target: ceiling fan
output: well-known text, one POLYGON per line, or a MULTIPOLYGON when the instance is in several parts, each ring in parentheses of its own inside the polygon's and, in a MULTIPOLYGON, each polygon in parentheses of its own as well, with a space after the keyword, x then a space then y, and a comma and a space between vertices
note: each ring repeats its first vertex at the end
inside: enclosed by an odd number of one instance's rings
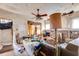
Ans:
POLYGON ((74 10, 71 11, 67 13, 63 13, 62 16, 69 15, 74 13, 74 10))
POLYGON ((37 13, 36 14, 34 13, 31 14, 34 15, 36 19, 36 20, 40 20, 44 18, 41 18, 47 16, 47 14, 41 14, 39 13, 40 9, 37 9, 37 13))

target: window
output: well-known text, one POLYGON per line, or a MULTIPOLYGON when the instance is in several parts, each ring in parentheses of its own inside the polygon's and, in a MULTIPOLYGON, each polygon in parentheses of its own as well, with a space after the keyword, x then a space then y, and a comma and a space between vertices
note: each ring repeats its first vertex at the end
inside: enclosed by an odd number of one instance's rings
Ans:
POLYGON ((79 29, 79 18, 75 18, 77 19, 73 19, 72 22, 72 28, 77 29, 79 29))
POLYGON ((46 26, 46 30, 50 30, 50 23, 47 23, 46 26))
POLYGON ((50 21, 46 20, 45 20, 42 25, 42 30, 50 30, 50 21))
POLYGON ((37 25, 37 34, 40 34, 41 30, 39 29, 41 28, 40 25, 37 25))

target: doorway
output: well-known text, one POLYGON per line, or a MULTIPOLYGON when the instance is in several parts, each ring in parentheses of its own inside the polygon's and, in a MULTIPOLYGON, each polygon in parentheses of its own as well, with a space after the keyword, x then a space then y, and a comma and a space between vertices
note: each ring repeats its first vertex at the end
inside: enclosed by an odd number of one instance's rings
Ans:
POLYGON ((28 21, 28 33, 30 36, 35 34, 39 35, 41 32, 41 23, 37 22, 28 21))

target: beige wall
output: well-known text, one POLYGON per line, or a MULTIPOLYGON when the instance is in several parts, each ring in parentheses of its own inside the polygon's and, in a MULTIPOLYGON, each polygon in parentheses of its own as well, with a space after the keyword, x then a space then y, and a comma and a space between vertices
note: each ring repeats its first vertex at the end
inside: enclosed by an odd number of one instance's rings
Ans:
MULTIPOLYGON (((13 23, 13 33, 16 32, 16 28, 17 28, 19 33, 20 33, 20 37, 21 36, 27 35, 27 25, 26 27, 27 21, 26 22, 27 19, 25 17, 20 15, 9 12, 4 10, 0 9, 0 18, 3 18, 12 19, 13 23)), ((0 31, 0 37, 2 33, 0 31)), ((8 36, 10 36, 9 34, 8 36)), ((1 41, 1 37, 0 39, 1 41)), ((5 41, 6 41, 6 40, 5 39, 5 41)))
POLYGON ((0 36, 1 40, 0 38, 1 44, 6 45, 7 44, 11 44, 12 40, 12 33, 11 29, 8 29, 4 30, 0 30, 0 36))
POLYGON ((67 28, 71 28, 71 24, 72 22, 70 18, 65 16, 62 16, 61 18, 62 28, 65 28, 63 29, 67 28))
POLYGON ((79 12, 76 12, 70 15, 62 16, 61 20, 62 18, 62 28, 72 28, 72 20, 75 18, 79 18, 79 12))
MULTIPOLYGON (((20 25, 24 26, 25 27, 26 27, 28 27, 24 25, 26 25, 27 21, 26 22, 27 19, 25 17, 18 14, 16 14, 6 11, 0 9, 0 19, 2 17, 10 19, 14 20, 13 21, 13 26, 14 24, 13 28, 16 29, 14 28, 19 28, 20 25)), ((22 32, 24 30, 27 31, 25 30, 27 28, 25 28, 23 30, 22 28, 22 32)))

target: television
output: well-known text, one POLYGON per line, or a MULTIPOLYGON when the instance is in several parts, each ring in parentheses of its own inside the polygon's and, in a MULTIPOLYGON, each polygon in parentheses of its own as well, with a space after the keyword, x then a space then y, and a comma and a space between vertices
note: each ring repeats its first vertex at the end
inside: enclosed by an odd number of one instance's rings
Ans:
POLYGON ((9 23, 0 23, 0 28, 1 30, 5 29, 9 29, 12 28, 12 24, 14 23, 11 22, 7 22, 9 23))

